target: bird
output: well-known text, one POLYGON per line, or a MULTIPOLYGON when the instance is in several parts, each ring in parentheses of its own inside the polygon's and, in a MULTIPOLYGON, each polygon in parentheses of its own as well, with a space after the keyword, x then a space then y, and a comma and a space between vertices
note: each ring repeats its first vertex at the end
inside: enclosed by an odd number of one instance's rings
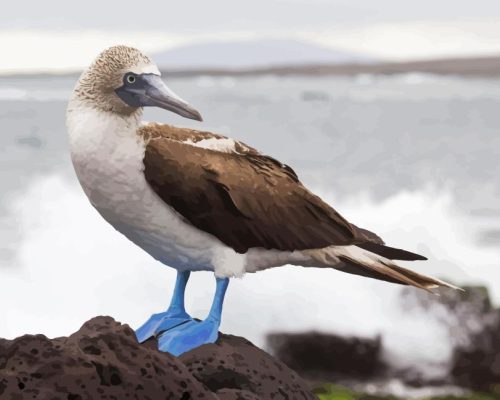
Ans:
POLYGON ((331 206, 304 186, 292 168, 240 141, 209 131, 184 128, 155 122, 147 123, 142 120, 144 107, 158 107, 195 121, 203 121, 200 113, 170 89, 162 79, 160 71, 151 58, 131 46, 117 45, 102 51, 79 78, 68 102, 66 119, 72 163, 78 179, 91 204, 110 225, 164 265, 174 268, 177 272, 172 298, 166 310, 152 315, 134 332, 140 343, 156 337, 159 350, 178 356, 204 344, 216 342, 221 321, 224 298, 230 279, 284 265, 334 269, 348 273, 428 290, 441 286, 457 288, 449 283, 400 266, 400 261, 426 260, 425 256, 386 245, 379 236, 348 221, 331 206), (207 316, 202 320, 192 318, 185 309, 185 290, 191 273, 196 271, 212 271, 216 281, 213 301, 207 316))

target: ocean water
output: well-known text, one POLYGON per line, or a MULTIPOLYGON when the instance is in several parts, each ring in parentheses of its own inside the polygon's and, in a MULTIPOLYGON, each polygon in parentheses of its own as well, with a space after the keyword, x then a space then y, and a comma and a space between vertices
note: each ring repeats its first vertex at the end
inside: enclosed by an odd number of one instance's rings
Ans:
MULTIPOLYGON (((412 74, 396 76, 320 77, 200 77, 166 80, 170 87, 202 112, 204 123, 186 120, 161 110, 146 110, 145 119, 212 130, 241 140, 292 166, 303 182, 354 223, 379 233, 389 244, 425 254, 430 261, 412 264, 415 269, 462 284, 487 284, 496 303, 500 305, 500 81, 412 74)), ((106 224, 88 203, 75 178, 69 158, 64 118, 66 102, 77 77, 48 77, 0 78, 0 299, 3 306, 0 337, 12 337, 25 333, 44 333, 52 337, 75 331, 86 319, 96 315, 110 315, 134 327, 168 304, 175 272, 157 263, 106 224)), ((264 345, 266 332, 315 330, 370 336, 382 333, 388 357, 399 367, 421 365, 423 372, 435 376, 444 373, 451 352, 449 330, 439 312, 408 311, 399 305, 400 287, 327 270, 283 267, 237 279, 229 286, 222 331, 246 336, 257 344, 264 345)), ((210 273, 197 273, 188 286, 187 307, 201 318, 208 310, 214 286, 210 273)))

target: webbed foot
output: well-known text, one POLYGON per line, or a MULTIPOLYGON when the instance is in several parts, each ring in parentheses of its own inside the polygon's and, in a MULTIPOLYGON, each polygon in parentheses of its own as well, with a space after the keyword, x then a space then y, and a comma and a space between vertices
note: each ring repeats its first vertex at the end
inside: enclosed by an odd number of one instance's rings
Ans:
POLYGON ((160 351, 168 352, 173 355, 178 356, 201 345, 209 343, 214 343, 217 339, 220 322, 221 321, 211 317, 209 317, 202 321, 197 321, 193 320, 173 328, 161 334, 158 339, 158 347, 160 351))
POLYGON ((194 320, 183 310, 177 311, 173 311, 169 310, 165 312, 154 314, 140 327, 135 332, 139 344, 154 336, 158 335, 165 331, 169 330, 178 326, 194 320))

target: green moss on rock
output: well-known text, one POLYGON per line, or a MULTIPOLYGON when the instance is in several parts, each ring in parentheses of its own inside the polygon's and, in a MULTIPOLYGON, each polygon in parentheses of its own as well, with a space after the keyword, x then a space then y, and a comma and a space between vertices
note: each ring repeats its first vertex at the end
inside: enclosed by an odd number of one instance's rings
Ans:
MULTIPOLYGON (((353 391, 343 386, 331 384, 325 384, 314 389, 314 393, 318 396, 319 400, 403 400, 405 399, 400 399, 393 396, 383 396, 366 394, 353 391)), ((463 397, 449 396, 429 397, 423 398, 420 400, 497 400, 498 398, 492 395, 480 393, 471 393, 470 395, 463 397)))

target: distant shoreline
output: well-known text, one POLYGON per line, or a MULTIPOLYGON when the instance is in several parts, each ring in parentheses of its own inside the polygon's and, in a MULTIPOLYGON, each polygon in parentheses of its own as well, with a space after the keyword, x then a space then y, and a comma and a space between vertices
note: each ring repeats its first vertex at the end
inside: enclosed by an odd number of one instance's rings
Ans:
MULTIPOLYGON (((493 57, 461 58, 400 62, 391 62, 364 64, 322 64, 274 66, 254 68, 230 69, 219 68, 183 69, 162 69, 163 73, 170 77, 190 77, 203 75, 208 76, 251 76, 268 75, 283 76, 292 75, 315 76, 352 76, 365 74, 380 75, 389 75, 411 73, 425 73, 439 75, 453 75, 469 77, 480 77, 487 78, 500 77, 500 56, 493 57)), ((15 73, 0 74, 0 78, 32 78, 52 76, 78 76, 82 71, 67 72, 15 73)))
POLYGON ((276 75, 280 76, 289 75, 325 76, 327 75, 348 76, 365 74, 382 75, 388 75, 410 73, 424 73, 440 75, 455 75, 475 77, 500 77, 500 56, 498 57, 468 58, 460 58, 390 63, 354 64, 327 64, 276 66, 261 68, 235 69, 217 69, 165 70, 164 72, 170 76, 177 76, 181 77, 202 75, 217 76, 241 76, 264 75, 276 75))

